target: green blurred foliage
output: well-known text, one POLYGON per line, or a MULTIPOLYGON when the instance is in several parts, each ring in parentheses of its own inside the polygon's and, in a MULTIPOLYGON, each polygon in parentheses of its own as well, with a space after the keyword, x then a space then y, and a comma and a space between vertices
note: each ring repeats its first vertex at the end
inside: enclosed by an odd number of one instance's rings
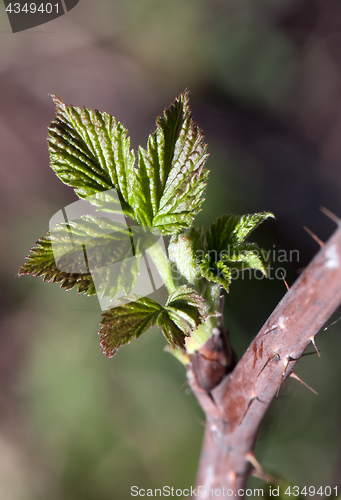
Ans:
POLYGON ((95 498, 108 499, 129 497, 131 485, 136 484, 140 487, 158 487, 174 483, 174 470, 177 469, 176 484, 185 487, 188 483, 188 478, 194 475, 200 446, 202 426, 197 422, 201 411, 196 411, 197 404, 184 386, 184 368, 171 356, 163 351, 165 340, 157 329, 151 330, 141 339, 122 349, 111 361, 102 355, 97 334, 99 309, 96 298, 85 299, 72 292, 61 299, 57 287, 45 285, 48 289, 43 298, 39 292, 30 299, 31 307, 37 312, 36 334, 30 348, 31 354, 24 370, 22 383, 26 396, 26 409, 30 419, 31 430, 40 447, 46 451, 60 476, 64 498, 88 500, 95 498))
MULTIPOLYGON (((279 218, 258 229, 255 238, 263 248, 300 248, 301 262, 273 263, 286 269, 290 286, 316 249, 311 239, 296 239, 295 223, 301 232, 313 205, 311 219, 315 224, 319 204, 328 203, 334 177, 328 185, 322 164, 317 171, 306 157, 295 156, 295 144, 277 141, 268 143, 264 133, 265 148, 275 148, 274 162, 268 170, 248 146, 259 125, 255 125, 243 143, 237 141, 235 128, 248 129, 246 117, 256 112, 277 117, 271 124, 302 123, 305 113, 320 109, 326 114, 325 92, 322 79, 334 74, 324 50, 314 51, 307 84, 298 90, 297 78, 307 65, 296 41, 276 21, 302 4, 302 0, 243 0, 126 0, 91 2, 85 0, 54 25, 55 33, 8 35, 0 47, 0 60, 6 79, 6 100, 15 81, 20 93, 26 92, 35 112, 19 115, 17 122, 6 121, 5 143, 16 130, 19 135, 11 154, 15 156, 27 140, 31 149, 40 141, 45 152, 44 132, 53 112, 52 105, 36 129, 34 119, 42 105, 33 97, 52 91, 78 96, 75 105, 95 106, 104 91, 95 61, 99 54, 119 54, 136 73, 135 89, 146 88, 147 108, 131 112, 131 124, 141 138, 148 134, 160 109, 187 87, 192 89, 194 115, 205 132, 211 156, 207 165, 211 172, 205 202, 196 222, 206 227, 222 213, 245 213, 271 209, 279 218), (72 31, 75 39, 73 64, 69 63, 69 46, 62 44, 64 36, 72 31), (328 186, 326 199, 316 195, 311 179, 328 186), (34 69, 33 76, 26 72, 26 48, 40 53, 27 59, 34 69), (217 119, 216 128, 199 120, 207 112, 217 119), (96 47, 92 68, 82 57, 96 47), (26 136, 20 127, 27 119, 27 133, 37 130, 40 136, 26 136), (307 186, 303 191, 294 191, 301 174, 307 186), (74 83, 76 73, 82 74, 85 65, 86 76, 74 83), (229 102, 235 121, 225 111, 229 102), (60 49, 62 62, 52 58, 60 49), (284 153, 289 155, 288 163, 282 164, 284 153), (54 75, 53 89, 48 73, 54 75)), ((121 349, 111 361, 103 356, 99 346, 99 306, 96 298, 86 298, 32 278, 13 279, 28 249, 48 228, 48 219, 63 206, 76 200, 45 175, 47 157, 40 156, 40 172, 30 172, 32 183, 15 172, 10 189, 4 181, 2 195, 7 201, 2 213, 7 245, 2 247, 3 354, 15 352, 4 363, 10 378, 3 377, 3 394, 11 393, 1 421, 2 467, 0 491, 7 500, 124 500, 130 498, 131 485, 153 489, 167 484, 181 489, 194 484, 203 433, 203 413, 186 385, 185 370, 176 359, 163 351, 165 341, 156 329, 121 349), (22 182, 26 190, 17 190, 22 182), (11 447, 5 443, 12 436, 11 447)), ((266 471, 285 478, 298 485, 333 486, 340 471, 341 355, 340 323, 316 337, 322 356, 305 356, 298 364, 297 373, 320 394, 318 398, 294 380, 286 381, 261 428, 255 455, 266 471)), ((246 279, 233 282, 226 300, 226 321, 236 351, 240 357, 286 291, 282 280, 246 279)), ((110 75, 119 74, 121 65, 110 74, 110 58, 101 62, 106 88, 111 89, 110 75)), ((114 93, 107 111, 113 113, 120 99, 114 93)), ((323 217, 321 225, 328 236, 333 230, 323 217)), ((258 479, 251 479, 248 486, 264 484, 258 479)), ((28 169, 24 149, 20 162, 28 169)), ((312 123, 324 124, 317 114, 312 123)), ((127 101, 134 98, 129 87, 127 101)), ((0 22, 5 30, 5 16, 0 22)), ((134 102, 142 101, 140 93, 134 102)))

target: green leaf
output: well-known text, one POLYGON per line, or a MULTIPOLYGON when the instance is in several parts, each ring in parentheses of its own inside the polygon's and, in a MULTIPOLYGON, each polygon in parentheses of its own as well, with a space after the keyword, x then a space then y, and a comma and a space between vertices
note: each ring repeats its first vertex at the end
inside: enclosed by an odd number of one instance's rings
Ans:
POLYGON ((267 253, 261 249, 254 243, 244 243, 245 238, 262 222, 270 217, 275 217, 271 212, 262 212, 261 213, 249 214, 241 216, 237 215, 224 215, 219 217, 216 222, 212 224, 206 232, 205 254, 200 263, 201 273, 207 280, 216 282, 221 284, 228 292, 232 277, 232 273, 250 268, 261 271, 266 277, 269 260, 267 253))
POLYGON ((156 121, 157 128, 155 132, 149 136, 147 150, 140 147, 139 152, 139 166, 133 187, 132 203, 135 211, 142 223, 148 225, 156 227, 164 234, 172 234, 190 226, 203 201, 202 195, 206 186, 208 172, 204 167, 207 158, 206 145, 203 140, 203 134, 193 121, 188 103, 188 92, 183 92, 174 102, 156 121))
POLYGON ((155 324, 161 328, 162 332, 169 343, 173 347, 184 349, 185 337, 190 335, 193 330, 206 319, 206 305, 203 298, 198 295, 195 291, 185 286, 178 289, 170 295, 166 304, 164 307, 153 300, 148 298, 141 298, 129 303, 111 309, 102 314, 101 329, 99 333, 101 338, 100 343, 104 352, 107 356, 112 357, 120 346, 130 342, 133 337, 137 338, 155 324))
POLYGON ((163 312, 158 320, 158 324, 161 328, 164 335, 172 347, 176 346, 183 348, 185 344, 185 337, 190 336, 193 330, 197 329, 199 325, 205 321, 207 317, 207 306, 203 298, 195 291, 185 284, 174 291, 169 297, 163 312))
POLYGON ((149 230, 140 226, 129 226, 125 224, 105 218, 97 218, 90 216, 83 216, 81 221, 72 221, 69 223, 72 231, 76 234, 74 242, 78 243, 77 237, 81 227, 86 232, 93 234, 95 237, 88 239, 85 245, 89 267, 96 287, 97 294, 101 297, 108 297, 113 300, 122 289, 126 295, 131 293, 136 284, 137 279, 139 279, 140 265, 140 261, 145 255, 146 250, 155 244, 158 238, 149 230))
POLYGON ((226 291, 229 291, 229 287, 232 279, 230 270, 228 266, 224 264, 222 260, 216 261, 207 253, 201 262, 200 266, 201 268, 201 273, 203 277, 210 281, 218 283, 224 287, 226 291))
POLYGON ((114 221, 105 217, 99 218, 87 215, 79 219, 70 221, 66 224, 59 224, 47 237, 38 241, 38 246, 33 249, 26 263, 20 270, 20 274, 42 275, 46 280, 55 281, 62 281, 62 286, 68 289, 79 283, 79 291, 93 295, 97 293, 101 297, 108 297, 113 300, 122 289, 126 294, 130 293, 135 285, 139 274, 139 264, 147 249, 155 243, 156 239, 155 235, 139 226, 130 227, 118 221, 114 221))
POLYGON ((166 310, 175 312, 180 317, 191 327, 185 331, 189 334, 195 329, 207 318, 207 306, 203 297, 198 294, 195 290, 186 285, 183 285, 175 290, 172 294, 170 294, 166 303, 165 308, 166 310))
POLYGON ((121 123, 116 123, 115 118, 104 112, 95 111, 66 105, 58 96, 52 95, 56 108, 56 116, 49 128, 48 138, 51 166, 59 178, 66 184, 75 188, 76 194, 82 198, 94 195, 100 192, 116 188, 124 211, 127 215, 134 216, 131 206, 131 187, 133 182, 135 157, 134 152, 130 150, 130 140, 127 136, 127 131, 121 123))
POLYGON ((268 253, 261 249, 257 244, 253 243, 244 243, 236 246, 230 255, 223 256, 221 260, 224 264, 230 268, 231 272, 238 271, 250 268, 261 271, 266 277, 267 273, 267 269, 269 261, 268 253))
POLYGON ((133 337, 137 338, 155 324, 162 307, 156 302, 148 298, 141 298, 136 301, 111 309, 102 314, 101 328, 99 333, 100 335, 100 344, 104 352, 108 357, 112 357, 116 352, 119 347, 130 342, 133 337))
POLYGON ((188 103, 188 92, 184 92, 174 102, 157 120, 157 130, 149 136, 147 150, 139 148, 139 170, 134 169, 135 157, 134 152, 130 150, 130 140, 127 136, 127 130, 109 114, 67 105, 56 96, 52 96, 56 106, 56 116, 49 129, 48 141, 51 166, 61 180, 66 184, 74 187, 78 196, 82 198, 91 197, 89 201, 107 211, 120 211, 110 190, 116 189, 124 213, 135 221, 143 225, 156 227, 164 234, 170 234, 189 227, 201 206, 208 173, 204 167, 207 157, 206 148, 201 131, 193 121, 188 103))
POLYGON ((225 215, 218 217, 217 221, 210 226, 206 233, 206 238, 207 248, 216 250, 218 253, 228 251, 229 247, 233 247, 243 242, 258 225, 268 218, 274 218, 274 215, 270 212, 260 212, 260 213, 241 215, 225 215))
POLYGON ((61 283, 60 287, 69 290, 77 286, 78 293, 83 293, 88 295, 88 296, 96 294, 92 278, 90 273, 73 273, 63 272, 58 269, 55 263, 51 242, 49 235, 38 240, 26 258, 26 262, 20 269, 18 275, 32 275, 36 277, 41 276, 44 281, 61 283))

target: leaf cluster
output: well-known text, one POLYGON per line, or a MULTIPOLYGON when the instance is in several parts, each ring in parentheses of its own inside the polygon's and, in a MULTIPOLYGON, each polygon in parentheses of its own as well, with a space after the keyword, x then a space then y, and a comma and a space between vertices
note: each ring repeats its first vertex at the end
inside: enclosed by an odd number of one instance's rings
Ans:
POLYGON ((266 276, 269 263, 269 259, 268 254, 255 243, 249 243, 244 241, 258 225, 268 218, 274 218, 273 214, 269 212, 258 213, 243 215, 223 215, 218 218, 216 222, 212 224, 206 232, 206 237, 203 245, 204 249, 204 256, 200 262, 200 266, 201 274, 206 277, 209 281, 214 281, 220 283, 228 292, 233 273, 249 269, 258 270, 266 276))
POLYGON ((169 294, 166 304, 162 306, 152 299, 144 297, 130 297, 130 301, 109 309, 102 314, 100 342, 104 352, 111 357, 121 345, 128 343, 156 324, 161 329, 170 346, 184 349, 186 338, 217 311, 210 301, 210 286, 219 284, 228 291, 232 273, 249 267, 257 269, 266 274, 267 256, 255 243, 245 243, 245 239, 253 229, 272 214, 267 212, 241 216, 223 215, 205 232, 192 226, 195 216, 201 208, 208 172, 204 167, 208 154, 202 133, 193 120, 186 90, 157 118, 155 131, 149 135, 146 148, 139 147, 136 161, 135 153, 131 148, 127 129, 112 116, 106 113, 67 105, 57 96, 52 96, 56 106, 56 117, 49 127, 48 140, 51 167, 62 181, 73 188, 80 198, 85 198, 99 210, 107 213, 108 217, 88 215, 58 225, 34 245, 18 275, 30 274, 42 277, 44 281, 58 282, 67 290, 75 287, 79 293, 115 299, 122 291, 128 298, 133 291, 139 275, 141 259, 145 257, 146 251, 155 250, 151 254, 160 272, 162 267, 169 294), (169 259, 158 246, 157 240, 160 235, 172 235, 169 247, 169 259))

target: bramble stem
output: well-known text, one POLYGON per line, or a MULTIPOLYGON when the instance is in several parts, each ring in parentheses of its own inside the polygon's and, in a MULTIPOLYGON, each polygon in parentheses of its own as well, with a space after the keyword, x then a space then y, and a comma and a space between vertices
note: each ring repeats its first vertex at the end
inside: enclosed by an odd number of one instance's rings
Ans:
MULTIPOLYGON (((188 378, 193 391, 206 414, 206 430, 197 478, 197 486, 204 486, 213 490, 232 489, 234 498, 244 498, 239 489, 244 489, 255 462, 253 452, 260 425, 281 384, 291 373, 295 365, 325 323, 341 303, 341 226, 339 222, 339 228, 324 246, 286 294, 268 319, 235 368, 230 374, 224 376, 220 383, 208 391, 203 388, 203 374, 196 372, 196 366, 192 362, 188 366, 188 378)), ((212 498, 209 494, 203 494, 198 497, 204 499, 212 498)), ((226 498, 223 494, 214 497, 218 500, 226 498)))

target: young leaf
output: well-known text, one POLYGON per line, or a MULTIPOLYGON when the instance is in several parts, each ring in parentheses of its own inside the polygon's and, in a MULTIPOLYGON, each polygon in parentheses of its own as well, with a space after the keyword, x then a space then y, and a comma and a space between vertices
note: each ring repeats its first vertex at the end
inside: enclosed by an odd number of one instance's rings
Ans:
POLYGON ((131 206, 131 187, 133 182, 135 157, 134 152, 130 150, 130 140, 127 136, 127 131, 121 123, 116 123, 115 118, 104 112, 95 111, 66 105, 58 96, 52 95, 56 108, 56 117, 49 127, 48 142, 51 166, 59 178, 66 184, 75 188, 76 193, 79 197, 84 198, 116 187, 124 212, 130 216, 134 216, 131 206))
POLYGON ((224 287, 226 291, 229 291, 229 287, 232 279, 231 272, 228 266, 221 260, 216 261, 212 258, 210 254, 206 254, 200 264, 202 277, 203 275, 208 281, 212 281, 218 283, 224 287))
POLYGON ((207 317, 207 306, 203 297, 202 297, 193 289, 186 285, 183 285, 175 290, 168 298, 164 309, 176 311, 175 312, 180 316, 184 318, 190 325, 190 331, 197 328, 207 317))
POLYGON ((91 202, 108 211, 115 210, 115 205, 108 195, 100 195, 116 188, 124 213, 142 225, 157 227, 164 234, 170 234, 190 226, 203 201, 202 196, 209 172, 203 168, 207 157, 203 135, 192 119, 188 103, 188 92, 183 92, 158 120, 156 131, 149 136, 147 150, 139 149, 139 171, 134 170, 135 154, 130 149, 130 141, 127 137, 127 130, 109 114, 67 105, 56 96, 52 96, 56 105, 56 116, 49 129, 48 143, 52 168, 63 182, 75 188, 77 195, 83 198, 91 196, 91 202))
POLYGON ((140 226, 131 227, 117 221, 113 221, 105 217, 99 218, 87 215, 79 219, 70 221, 66 224, 60 224, 46 237, 38 241, 37 246, 33 248, 25 264, 18 274, 31 274, 35 276, 42 275, 45 280, 62 282, 62 287, 69 289, 77 285, 82 292, 90 295, 97 294, 101 297, 109 297, 113 299, 123 289, 127 295, 132 291, 139 273, 139 266, 140 260, 149 246, 155 244, 155 237, 150 231, 146 231, 140 226))
POLYGON ((101 297, 108 297, 113 300, 122 289, 128 295, 133 289, 139 276, 140 266, 140 261, 149 247, 155 244, 157 237, 150 231, 139 226, 129 226, 124 223, 113 221, 105 217, 98 218, 90 216, 84 216, 79 220, 70 221, 69 225, 73 235, 73 244, 84 244, 89 268, 96 286, 97 294, 101 297), (81 230, 87 237, 84 242, 79 240, 81 230))
POLYGON ((231 247, 234 247, 243 242, 258 225, 268 218, 274 218, 273 214, 269 212, 259 212, 261 213, 249 214, 241 216, 232 214, 220 216, 215 223, 212 223, 206 232, 206 238, 207 248, 216 250, 218 253, 226 251, 231 247))
POLYGON ((190 336, 191 332, 196 329, 200 324, 204 322, 207 317, 207 307, 203 298, 197 292, 185 285, 177 289, 169 296, 163 313, 158 320, 158 324, 161 328, 166 338, 172 347, 178 346, 183 349, 186 336, 190 336))
POLYGON ((137 338, 155 324, 160 327, 165 337, 172 347, 178 347, 183 349, 186 335, 188 337, 195 328, 206 319, 206 306, 203 298, 198 295, 195 291, 185 286, 178 289, 170 295, 169 299, 164 307, 153 300, 148 298, 141 298, 129 303, 111 309, 102 314, 101 329, 99 333, 101 338, 100 343, 104 352, 107 356, 112 357, 120 346, 130 342, 133 337, 137 338))
POLYGON ((269 261, 268 254, 255 243, 242 243, 234 248, 233 252, 225 256, 223 254, 221 261, 227 266, 231 269, 231 272, 245 269, 250 268, 261 271, 265 275, 267 275, 267 268, 269 261))
POLYGON ((77 286, 78 293, 83 293, 88 295, 88 296, 96 294, 96 292, 91 275, 90 273, 76 273, 60 271, 56 266, 50 238, 49 235, 38 240, 26 258, 26 262, 20 269, 18 274, 19 276, 32 274, 34 277, 41 276, 44 281, 61 283, 60 287, 69 290, 77 286))
POLYGON ((228 291, 231 280, 231 273, 249 268, 260 270, 266 277, 267 273, 268 257, 266 253, 255 244, 251 243, 243 243, 245 239, 261 222, 270 217, 274 217, 272 213, 268 212, 261 212, 263 213, 249 214, 241 216, 235 215, 224 215, 219 217, 216 222, 212 224, 206 232, 206 236, 205 255, 201 261, 200 265, 202 275, 210 281, 214 281, 220 284, 228 291))
POLYGON ((156 227, 164 234, 172 234, 190 226, 203 201, 202 195, 206 186, 208 172, 204 167, 207 158, 206 145, 203 141, 203 134, 193 121, 188 103, 188 92, 183 92, 174 102, 156 121, 157 128, 155 132, 149 136, 147 150, 140 147, 139 152, 139 166, 133 187, 132 203, 135 211, 142 223, 156 227))
POLYGON ((151 327, 155 325, 158 316, 162 308, 158 303, 148 298, 141 298, 136 301, 111 309, 102 314, 101 328, 99 333, 100 335, 100 344, 104 352, 108 357, 112 357, 116 352, 119 347, 131 341, 133 337, 137 338, 151 327))

